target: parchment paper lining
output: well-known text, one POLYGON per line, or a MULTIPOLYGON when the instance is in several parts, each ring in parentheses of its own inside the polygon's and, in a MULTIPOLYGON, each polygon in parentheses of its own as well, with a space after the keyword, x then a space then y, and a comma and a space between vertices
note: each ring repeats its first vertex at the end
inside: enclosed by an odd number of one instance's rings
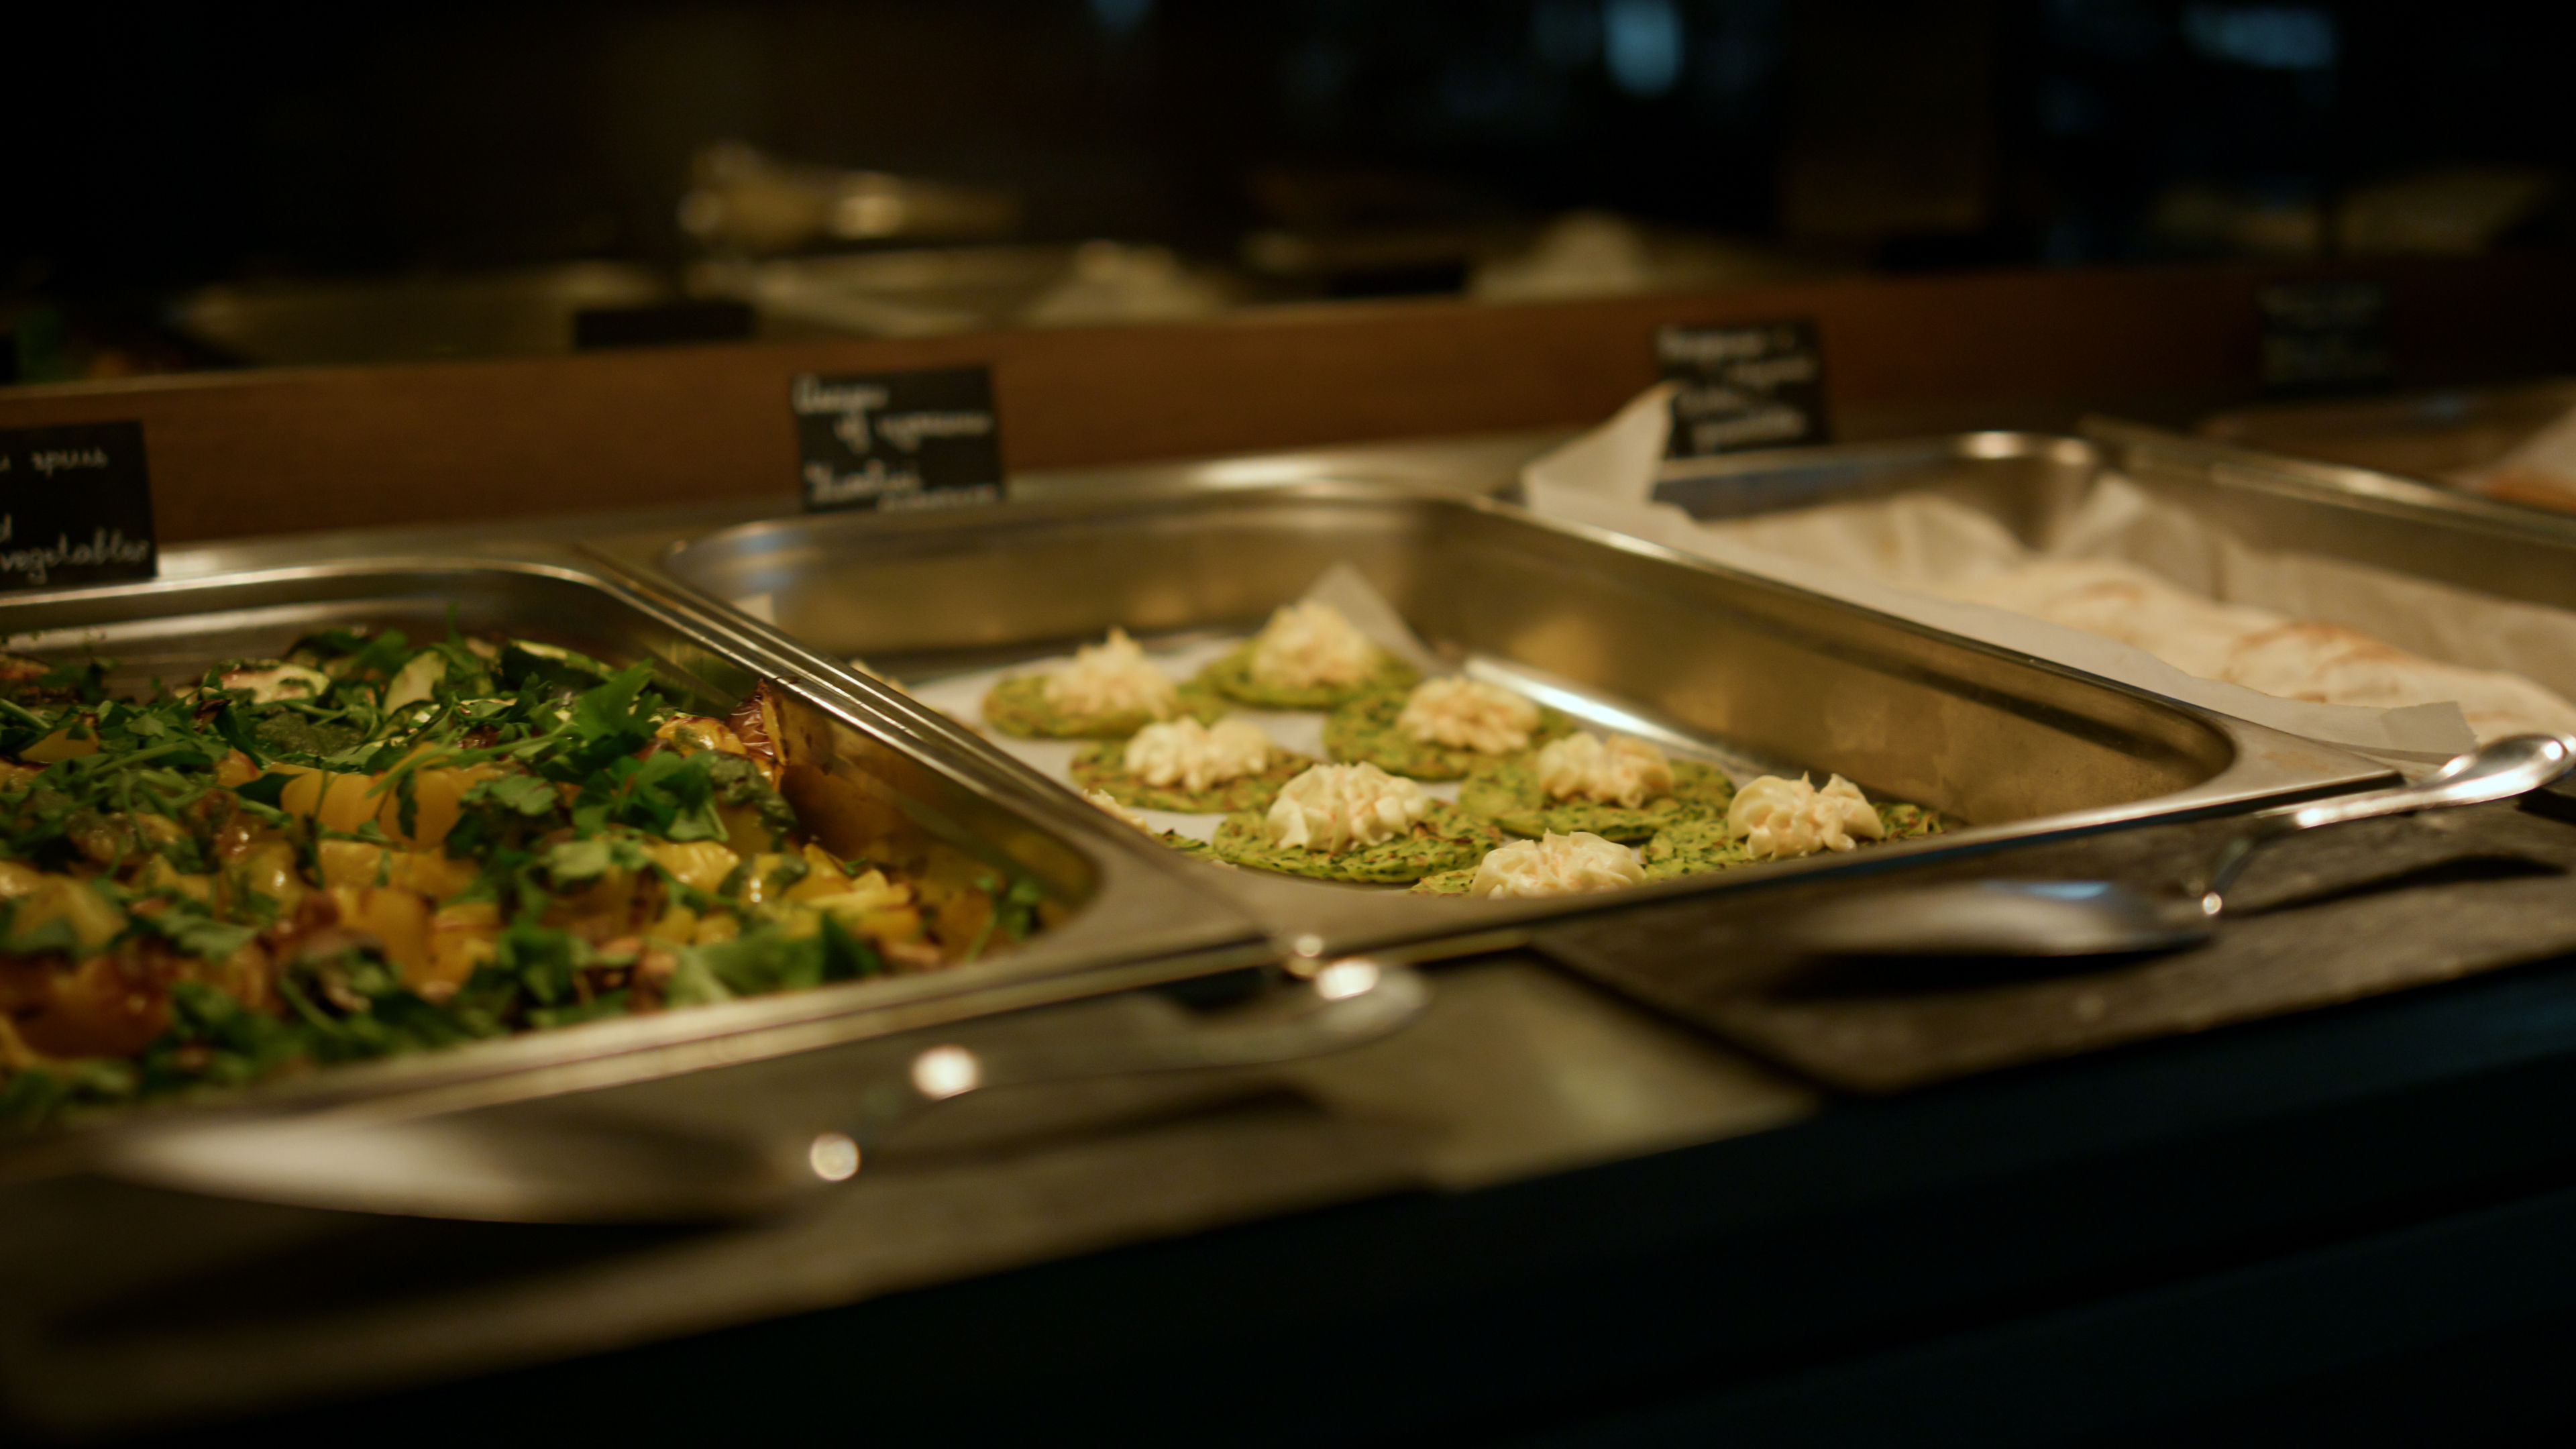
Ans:
MULTIPOLYGON (((1751 520, 1705 523, 1651 496, 1669 425, 1668 388, 1643 393, 1607 424, 1528 465, 1521 478, 1525 502, 1543 516, 1630 534, 1717 562, 2279 729, 2413 766, 2445 759, 2475 743, 2457 707, 2447 703, 2386 710, 2285 700, 2189 675, 2132 646, 1997 609, 1940 598, 1917 590, 1946 577, 1965 577, 2034 556, 1997 523, 1962 523, 1983 516, 1945 499, 1908 498, 1807 509, 1751 520)), ((2107 477, 2056 537, 2041 540, 2035 556, 2123 558, 2212 597, 2345 625, 2420 654, 2524 675, 2563 693, 2576 693, 2576 613, 2502 600, 2324 557, 2257 551, 2185 510, 2155 501, 2122 480, 2107 477)))

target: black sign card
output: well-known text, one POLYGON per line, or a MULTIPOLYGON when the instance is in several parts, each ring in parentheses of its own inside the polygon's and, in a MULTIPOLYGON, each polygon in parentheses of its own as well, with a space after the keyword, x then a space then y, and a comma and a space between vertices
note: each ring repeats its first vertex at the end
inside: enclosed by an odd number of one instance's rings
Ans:
POLYGON ((956 506, 1000 501, 1004 494, 997 419, 988 369, 978 366, 845 377, 797 376, 790 395, 798 432, 805 503, 808 510, 864 509, 893 510, 956 506))
POLYGON ((2256 293, 2261 338, 2260 375, 2265 392, 2278 396, 2309 396, 2370 390, 2388 385, 2393 380, 2389 292, 2384 283, 2365 280, 2326 280, 2268 285, 2256 293))
POLYGON ((1663 377, 1682 384, 1673 401, 1674 422, 1667 456, 1696 457, 1747 449, 1822 442, 1830 436, 1823 400, 1823 363, 1816 324, 1809 318, 1757 323, 1663 326, 1655 336, 1656 358, 1663 377))
POLYGON ((151 578, 157 574, 157 555, 142 426, 130 421, 0 430, 0 590, 36 589, 151 578))

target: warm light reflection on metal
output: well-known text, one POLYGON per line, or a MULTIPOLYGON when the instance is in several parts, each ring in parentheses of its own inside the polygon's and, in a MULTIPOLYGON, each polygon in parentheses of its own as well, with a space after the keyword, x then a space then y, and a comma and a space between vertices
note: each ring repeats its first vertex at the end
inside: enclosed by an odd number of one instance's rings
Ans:
POLYGON ((1319 935, 1309 933, 1297 936, 1290 945, 1292 950, 1298 957, 1311 958, 1319 957, 1323 952, 1325 943, 1319 935))
POLYGON ((830 1182, 846 1181, 858 1172, 860 1165, 860 1149, 853 1139, 840 1133, 824 1133, 815 1137, 809 1147, 808 1159, 811 1169, 818 1178, 830 1182))
POLYGON ((945 1045, 927 1050, 915 1059, 910 1073, 917 1092, 929 1100, 942 1100, 974 1090, 981 1082, 981 1065, 971 1052, 961 1046, 945 1045))
POLYGON ((1379 981, 1380 969, 1375 962, 1362 958, 1346 958, 1327 966, 1314 977, 1315 994, 1328 1001, 1343 1000, 1363 994, 1373 989, 1379 981))

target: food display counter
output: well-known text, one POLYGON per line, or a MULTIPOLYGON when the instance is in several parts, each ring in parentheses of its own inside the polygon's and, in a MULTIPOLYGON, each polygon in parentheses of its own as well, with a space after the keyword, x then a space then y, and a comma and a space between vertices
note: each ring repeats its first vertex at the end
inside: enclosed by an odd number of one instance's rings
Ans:
MULTIPOLYGON (((2000 876, 2166 880, 2257 806, 2384 783, 2389 764, 1973 639, 1486 498, 1528 449, 1482 445, 1046 476, 996 516, 762 519, 755 508, 171 549, 162 581, 0 603, 13 649, 113 656, 135 681, 346 625, 542 632, 716 707, 770 682, 817 796, 1046 887, 1050 927, 990 961, 546 1032, 300 1079, 22 1141, 8 1161, 0 1393, 14 1431, 53 1438, 340 1431, 385 1417, 577 1416, 590 1432, 793 1432, 865 1413, 886 1432, 1024 1435, 1064 1414, 1128 1422, 1139 1441, 1367 1436, 1729 1433, 1755 1443, 1874 1435, 1918 1415, 1958 1414, 2036 1440, 2175 1427, 2393 1357, 2431 1362, 2556 1312, 2554 1254, 2497 1296, 2445 1266, 2511 1260, 2562 1230, 2556 1102, 2576 1087, 2576 918, 2555 900, 2576 833, 2539 805, 2381 822, 2284 848, 2247 878, 2243 921, 2199 954, 2079 965, 1808 970, 1780 945, 1799 920, 1858 910, 1891 883, 2000 876), (1735 773, 1828 770, 1946 817, 1935 836, 1554 901, 1458 902, 1223 868, 1139 836, 961 719, 850 665, 853 657, 929 696, 943 672, 1026 665, 1121 627, 1155 648, 1242 636, 1335 564, 1352 564, 1449 668, 1532 691, 1589 728, 1635 732, 1735 773), (674 1149, 703 1183, 782 1161, 828 1180, 755 1203, 664 1192, 674 1149), (892 1093, 915 1093, 846 1164, 800 1155, 892 1093), (2252 1322, 2320 1332, 2296 1363, 2250 1363, 2227 1347, 2252 1322), (2409 1311, 2364 1333, 2344 1305, 2377 1290, 2403 1293, 2409 1311), (989 1091, 924 1088, 924 1070, 965 1060, 997 1075, 989 1091), (590 1195, 474 1194, 458 1183, 570 1182, 590 1195), (2031 1393, 2084 1361, 2086 1394, 2031 1393)), ((2114 455, 2070 439, 1880 450, 1880 472, 1791 455, 1674 472, 1696 513, 1932 486, 2045 533, 2047 502, 2114 455)), ((2240 514, 2326 506, 2225 476, 2159 474, 2130 452, 2133 477, 2240 514)))

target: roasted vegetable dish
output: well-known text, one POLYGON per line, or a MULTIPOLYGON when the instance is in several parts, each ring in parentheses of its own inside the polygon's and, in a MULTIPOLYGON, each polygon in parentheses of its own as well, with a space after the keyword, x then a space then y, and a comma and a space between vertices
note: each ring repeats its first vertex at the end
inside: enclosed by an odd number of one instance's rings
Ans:
POLYGON ((415 645, 399 632, 332 631, 300 640, 283 658, 227 662, 191 683, 121 700, 107 688, 107 668, 0 655, 0 1118, 28 1124, 78 1110, 554 1026, 950 964, 989 952, 1034 930, 1042 904, 1035 885, 928 855, 849 858, 825 850, 799 821, 777 699, 765 687, 722 718, 689 712, 655 687, 644 665, 620 670, 543 642, 458 636, 415 645))

